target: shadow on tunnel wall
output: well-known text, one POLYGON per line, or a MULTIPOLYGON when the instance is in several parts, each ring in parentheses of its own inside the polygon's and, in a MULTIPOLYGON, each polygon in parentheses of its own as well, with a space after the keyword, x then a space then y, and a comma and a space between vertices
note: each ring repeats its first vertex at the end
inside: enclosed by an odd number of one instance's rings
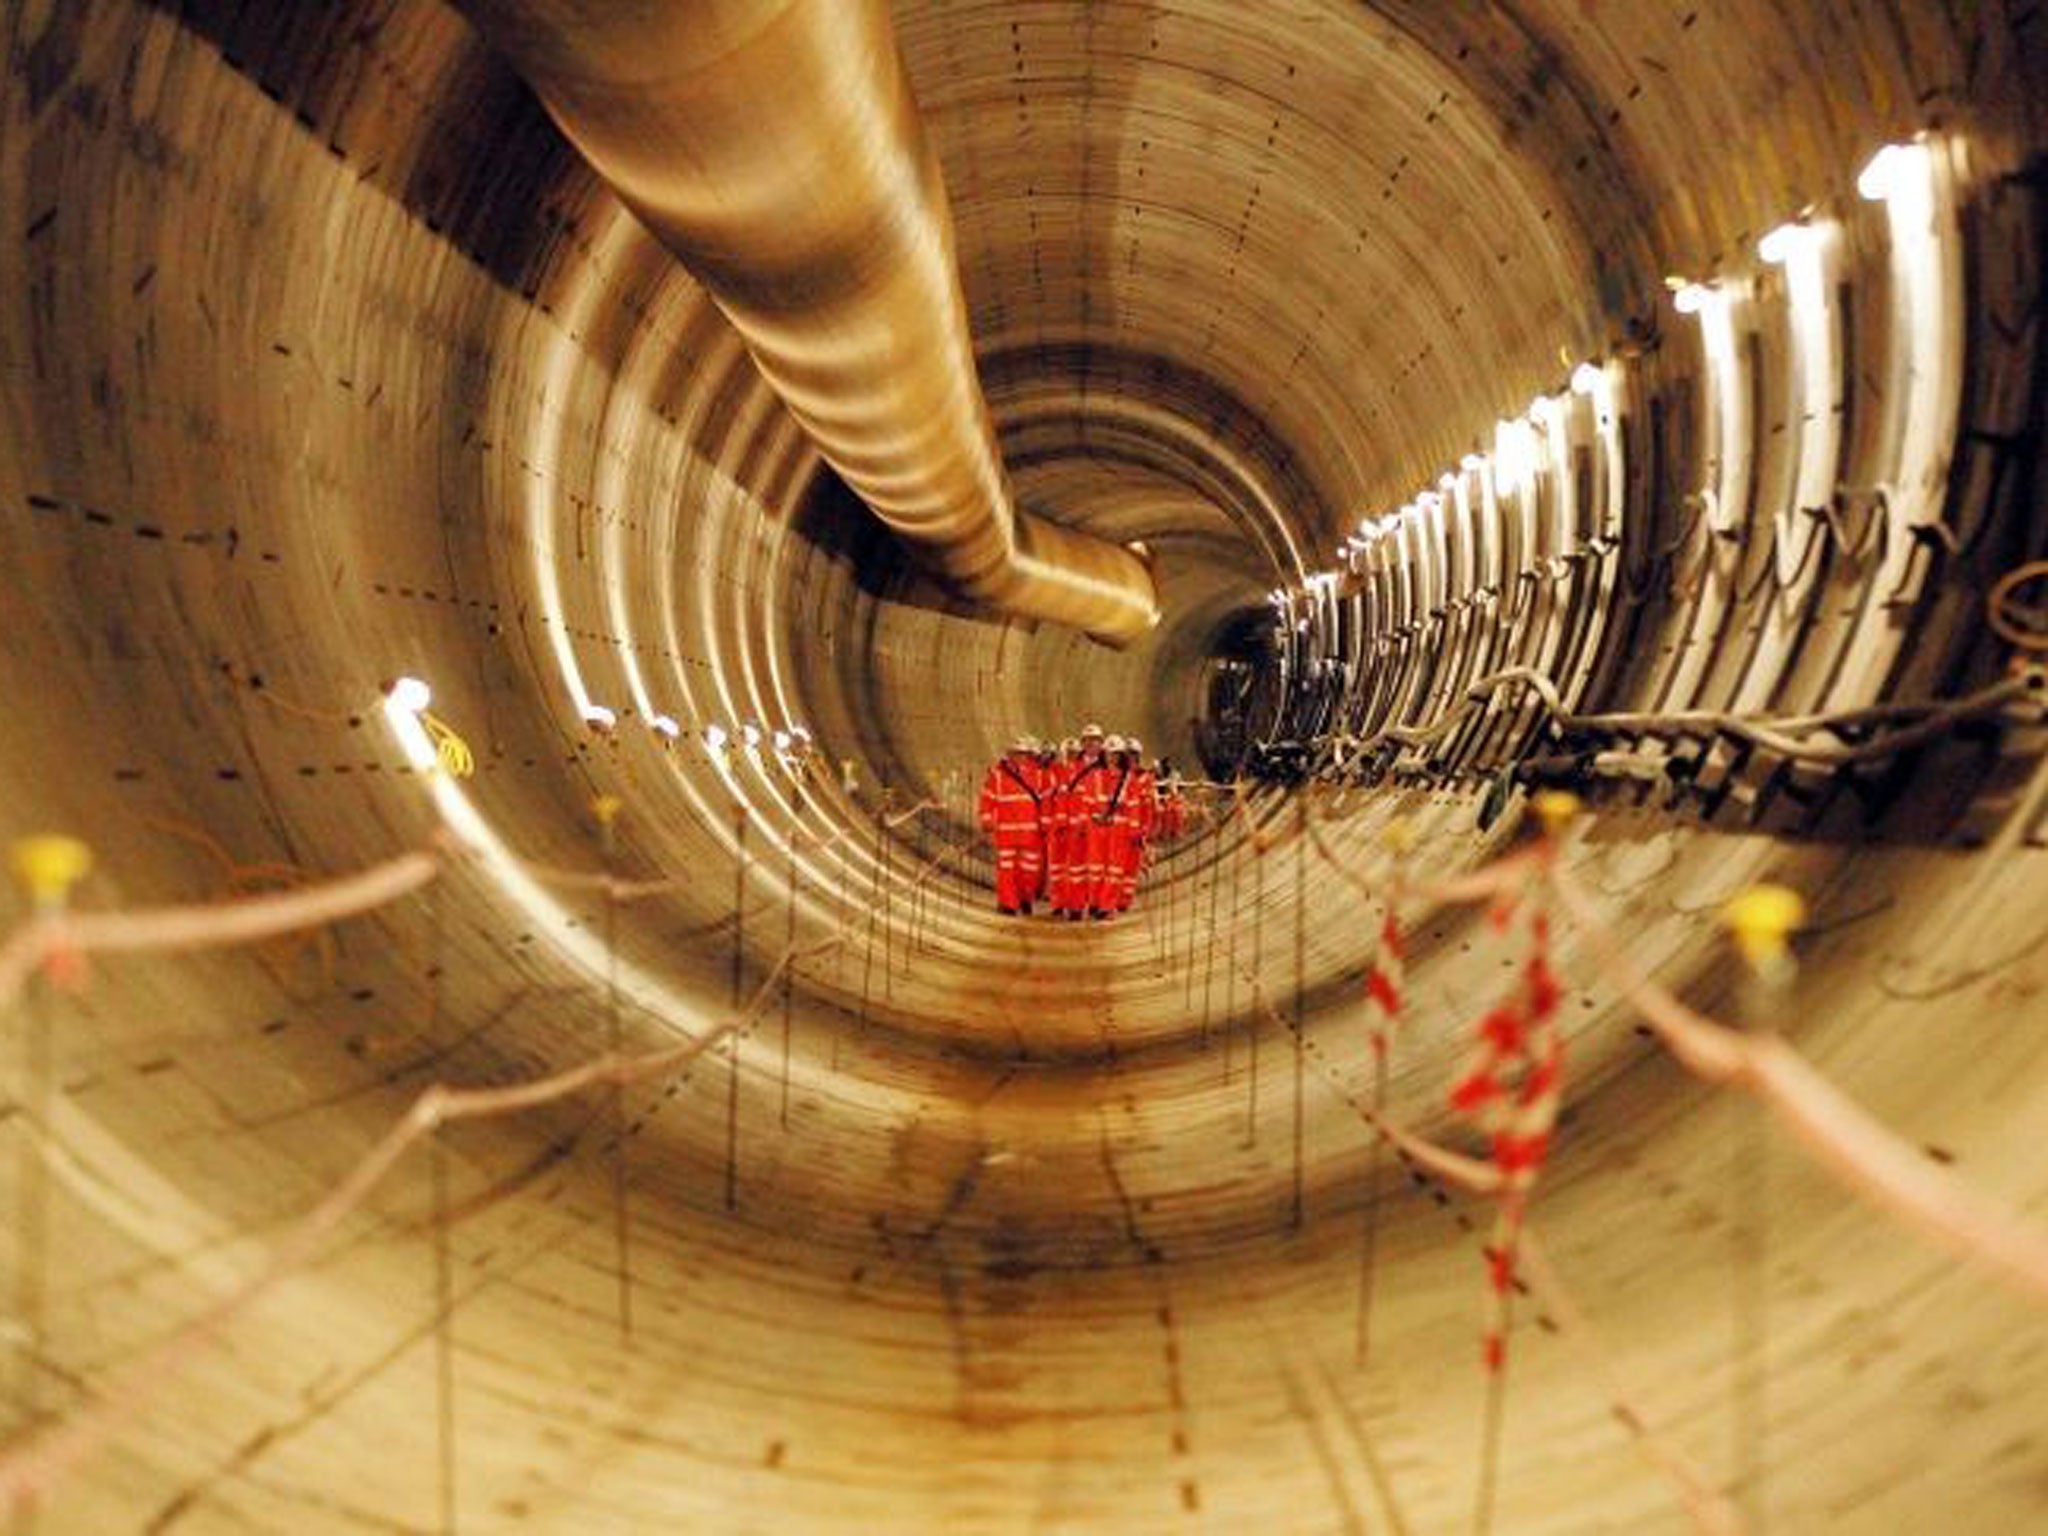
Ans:
POLYGON ((821 558, 843 564, 858 590, 874 600, 902 604, 965 618, 987 616, 980 607, 956 597, 920 571, 900 543, 834 471, 823 465, 801 491, 792 512, 792 532, 821 558))
MULTIPOLYGON (((555 127, 530 89, 449 9, 401 0, 185 0, 145 0, 215 46, 225 63, 248 79, 365 180, 383 190, 508 289, 553 314, 544 286, 560 254, 583 238, 582 219, 603 189, 555 127), (366 109, 361 81, 378 74, 435 119, 434 132, 420 133, 412 124, 388 124, 366 109), (528 211, 526 218, 505 218, 510 207, 528 211)), ((75 58, 83 7, 58 6, 41 47, 75 58)))

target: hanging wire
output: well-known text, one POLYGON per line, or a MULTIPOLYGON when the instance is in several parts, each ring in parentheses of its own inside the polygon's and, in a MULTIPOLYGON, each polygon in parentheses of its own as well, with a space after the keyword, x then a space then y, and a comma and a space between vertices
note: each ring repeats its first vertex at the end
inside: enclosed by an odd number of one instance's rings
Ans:
POLYGON ((429 1140, 428 1155, 431 1195, 434 1265, 437 1463, 440 1527, 445 1536, 452 1536, 457 1528, 456 1386, 454 1352, 454 1306, 447 1163, 449 1156, 444 1131, 438 1128, 429 1140))
MULTIPOLYGON (((793 962, 785 967, 782 981, 779 1104, 779 1125, 784 1131, 788 1130, 791 1089, 791 1066, 794 994, 798 978, 798 967, 793 962)), ((801 860, 798 855, 799 840, 804 834, 804 828, 799 824, 802 808, 801 789, 793 804, 787 842, 787 893, 784 944, 785 953, 793 954, 795 950, 801 860)))
MULTIPOLYGON (((55 983, 83 978, 80 970, 61 968, 46 972, 28 999, 21 1024, 13 1098, 31 1134, 18 1137, 16 1161, 14 1328, 16 1334, 15 1435, 38 1431, 44 1418, 43 1377, 50 1350, 48 1307, 51 1209, 50 1126, 54 1084, 54 1037, 50 1011, 55 983)), ((14 846, 12 863, 15 876, 30 900, 35 922, 58 922, 64 918, 74 888, 89 872, 93 864, 90 848, 74 838, 51 836, 26 840, 14 846)))
MULTIPOLYGON (((1401 929, 1395 892, 1389 890, 1377 946, 1367 972, 1365 987, 1367 1002, 1378 1019, 1369 1032, 1373 1079, 1372 1103, 1375 1123, 1384 1123, 1387 1112, 1391 1047, 1406 1004, 1405 938, 1401 929)), ((1355 1363, 1362 1367, 1369 1358, 1380 1214, 1383 1198, 1379 1186, 1383 1170, 1384 1135, 1375 1134, 1370 1141, 1356 1313, 1355 1363)))
MULTIPOLYGON (((442 1536, 453 1536, 457 1523, 456 1383, 454 1349, 454 1312, 451 1217, 448 1186, 448 1162, 451 1155, 444 1132, 437 1128, 429 1139, 428 1152, 432 1240, 434 1258, 436 1422, 438 1504, 442 1536)), ((427 888, 425 899, 428 934, 425 974, 426 1019, 420 1035, 431 1047, 440 1044, 445 960, 443 889, 438 883, 427 888)))
MULTIPOLYGON (((1742 1104, 1743 1127, 1730 1143, 1734 1362, 1733 1378, 1734 1486, 1736 1501, 1751 1529, 1760 1534, 1767 1528, 1766 1441, 1768 1419, 1770 1142, 1767 1112, 1753 1097, 1742 1104)), ((1761 1039, 1774 1034, 1782 1019, 1797 969, 1787 938, 1806 919, 1802 900, 1787 888, 1769 885, 1750 888, 1727 905, 1723 916, 1744 963, 1742 1002, 1748 1036, 1761 1039)))
MULTIPOLYGON (((611 1186, 617 1316, 621 1339, 630 1339, 633 1329, 629 1187, 629 1129, 624 1082, 613 1083, 606 1108, 611 1137, 611 1186)), ((613 893, 613 870, 617 857, 617 821, 623 805, 617 796, 601 795, 591 803, 599 828, 600 854, 605 874, 603 943, 605 956, 604 1005, 608 1054, 616 1058, 623 1055, 623 1023, 618 966, 617 901, 613 893)))
POLYGON ((1254 837, 1251 842, 1255 888, 1252 899, 1252 955, 1250 979, 1252 1013, 1247 1018, 1248 1074, 1246 1117, 1246 1147, 1255 1147, 1257 1142, 1260 1056, 1259 1015, 1266 1008, 1262 980, 1264 964, 1264 864, 1265 846, 1254 837))
MULTIPOLYGON (((745 908, 749 871, 749 812, 743 801, 734 802, 735 856, 730 1006, 739 1007, 744 987, 745 957, 745 908)), ((728 1213, 737 1209, 739 1094, 741 1065, 738 1031, 728 1037, 727 1048, 724 1204, 728 1213)))
POLYGON ((1299 1232, 1305 1221, 1305 1038, 1307 858, 1307 797, 1297 794, 1294 862, 1293 1007, 1294 1067, 1292 1121, 1293 1166, 1292 1225, 1299 1232))

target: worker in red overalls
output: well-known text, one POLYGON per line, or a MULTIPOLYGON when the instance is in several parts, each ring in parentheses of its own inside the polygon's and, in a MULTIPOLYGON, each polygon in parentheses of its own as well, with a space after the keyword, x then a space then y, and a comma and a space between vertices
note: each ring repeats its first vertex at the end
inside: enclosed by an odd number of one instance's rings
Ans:
POLYGON ((1104 875, 1105 909, 1113 913, 1128 911, 1132 905, 1144 856, 1145 843, 1152 827, 1152 778, 1142 763, 1136 739, 1112 739, 1110 745, 1109 809, 1110 835, 1108 857, 1104 875))
POLYGON ((1163 842, 1170 842, 1179 838, 1186 828, 1187 810, 1185 798, 1181 783, 1169 760, 1160 759, 1157 769, 1158 794, 1157 827, 1158 837, 1163 842))
POLYGON ((1072 784, 1082 768, 1080 739, 1068 738, 1061 742, 1050 766, 1046 768, 1041 803, 1044 824, 1047 868, 1046 898, 1054 914, 1075 920, 1086 903, 1075 894, 1081 853, 1076 847, 1077 824, 1073 814, 1072 784))
POLYGON ((1108 765, 1104 756, 1105 739, 1100 725, 1088 724, 1081 733, 1078 766, 1065 782, 1065 811, 1069 827, 1067 848, 1069 861, 1068 904, 1065 910, 1070 920, 1081 920, 1084 916, 1099 920, 1105 915, 1096 902, 1107 835, 1098 818, 1107 800, 1108 765))
POLYGON ((1028 735, 1018 739, 1025 749, 1028 762, 1027 782, 1035 800, 1037 819, 1032 835, 1024 851, 1023 870, 1026 881, 1027 897, 1024 910, 1029 915, 1034 903, 1043 898, 1047 878, 1045 837, 1047 772, 1043 764, 1043 747, 1036 738, 1028 735))
POLYGON ((1136 823, 1133 812, 1132 771, 1127 742, 1118 735, 1107 738, 1100 764, 1093 774, 1090 818, 1088 824, 1092 881, 1090 916, 1102 921, 1127 908, 1126 875, 1136 823))
POLYGON ((997 908, 1007 915, 1029 915, 1041 874, 1041 790, 1033 745, 1029 738, 1018 738, 1007 755, 996 762, 986 773, 979 800, 979 822, 995 848, 997 908))
POLYGON ((1037 882, 1034 892, 1034 900, 1050 903, 1050 890, 1053 864, 1054 820, 1052 797, 1058 766, 1058 745, 1050 741, 1039 742, 1034 738, 1034 762, 1039 799, 1040 822, 1037 852, 1037 882))
POLYGON ((1144 761, 1142 741, 1132 736, 1127 742, 1126 762, 1131 776, 1125 794, 1127 835, 1120 893, 1121 910, 1127 910, 1133 903, 1138 882, 1146 865, 1149 846, 1157 830, 1158 816, 1157 778, 1144 761))

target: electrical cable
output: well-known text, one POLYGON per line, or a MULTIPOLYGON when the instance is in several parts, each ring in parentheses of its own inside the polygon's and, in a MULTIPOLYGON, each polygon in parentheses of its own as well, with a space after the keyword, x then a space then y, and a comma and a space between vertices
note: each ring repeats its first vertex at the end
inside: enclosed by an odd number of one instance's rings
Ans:
POLYGON ((2048 560, 2037 559, 2026 562, 2005 573, 1991 589, 1986 598, 1986 622, 1996 635, 2013 646, 2032 652, 2048 650, 2048 629, 2038 623, 2039 612, 2015 603, 2012 597, 2020 588, 2034 581, 2048 578, 2048 560))
POLYGON ((1797 716, 1763 717, 1708 710, 1577 714, 1565 708, 1555 682, 1534 668, 1517 665, 1478 679, 1466 687, 1463 704, 1424 727, 1388 727, 1365 738, 1329 737, 1302 744, 1332 751, 1339 773, 1388 742, 1406 746, 1422 746, 1453 730, 1492 694, 1519 685, 1534 693, 1558 734, 1730 736, 1796 761, 1831 766, 1846 766, 1894 754, 1928 742, 1969 721, 1996 712, 2016 700, 2042 694, 2045 678, 2031 671, 2015 673, 1965 696, 1945 701, 1879 704, 1797 716), (1805 741, 1803 735, 1896 724, 1898 729, 1859 743, 1805 741))

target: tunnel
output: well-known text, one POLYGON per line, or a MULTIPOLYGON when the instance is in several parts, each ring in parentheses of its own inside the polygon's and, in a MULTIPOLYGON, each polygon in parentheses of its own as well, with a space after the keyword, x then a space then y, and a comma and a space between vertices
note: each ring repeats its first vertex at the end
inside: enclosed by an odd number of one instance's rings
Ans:
POLYGON ((633 0, 5 0, 0 280, 0 836, 13 864, 0 939, 1 1492, 11 1532, 1764 1532, 2024 1531, 2048 1525, 2048 830, 2042 304, 2048 16, 2018 0, 1513 0, 633 0), (1024 733, 1057 741, 1094 720, 1171 763, 1187 812, 1114 922, 1004 916, 978 799, 987 767, 1024 733), (812 58, 917 154, 876 184, 921 212, 770 271, 875 144, 813 126, 805 194, 727 251, 633 180, 726 174, 707 221, 789 169, 777 132, 825 118, 803 75, 737 70, 755 34, 806 17, 833 40, 812 58), (688 76, 665 47, 605 46, 613 77, 577 96, 534 42, 725 24, 688 76), (813 312, 917 264, 929 286, 859 337, 813 312), (974 495, 933 516, 903 487, 951 451, 974 495))

